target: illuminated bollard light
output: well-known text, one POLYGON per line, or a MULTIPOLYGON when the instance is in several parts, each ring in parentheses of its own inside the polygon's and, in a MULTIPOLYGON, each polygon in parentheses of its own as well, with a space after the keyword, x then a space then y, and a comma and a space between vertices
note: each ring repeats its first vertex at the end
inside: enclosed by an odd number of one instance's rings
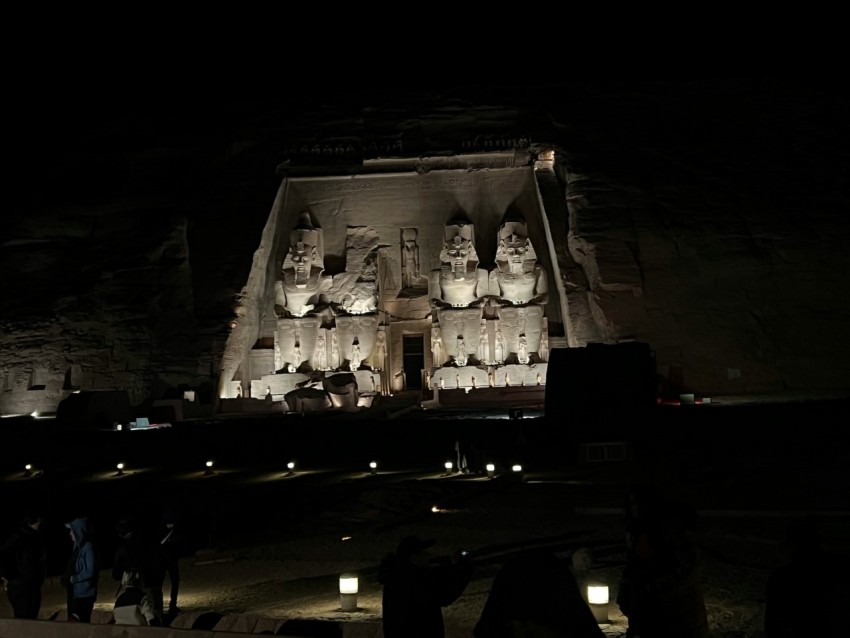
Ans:
POLYGON ((518 477, 521 478, 523 477, 523 469, 522 465, 518 464, 514 464, 511 469, 513 474, 518 477))
POLYGON ((357 611, 357 596, 359 588, 359 579, 356 573, 344 573, 340 575, 339 582, 340 606, 341 611, 350 612, 357 611))
POLYGON ((453 467, 453 463, 450 461, 446 461, 444 465, 445 471, 444 476, 448 476, 452 474, 453 467))
POLYGON ((32 473, 33 467, 30 463, 25 465, 25 470, 23 474, 24 477, 28 477, 32 476, 32 473))
POLYGON ((609 589, 607 585, 596 583, 587 585, 587 599, 595 620, 599 624, 606 624, 610 623, 608 614, 609 596, 609 589))
POLYGON ((370 473, 373 475, 377 475, 377 471, 378 465, 376 461, 371 461, 369 464, 370 469, 370 473))
POLYGON ((495 465, 489 462, 486 466, 487 477, 490 478, 494 478, 495 474, 495 465))
POLYGON ((287 470, 288 468, 287 476, 291 476, 295 474, 295 461, 291 461, 287 463, 287 470))
POLYGON ((124 471, 125 466, 123 462, 119 462, 116 466, 116 471, 117 469, 115 476, 122 476, 124 475, 124 471))
POLYGON ((213 469, 214 463, 212 460, 208 460, 205 464, 206 468, 204 474, 205 475, 210 475, 214 474, 214 470, 213 469))

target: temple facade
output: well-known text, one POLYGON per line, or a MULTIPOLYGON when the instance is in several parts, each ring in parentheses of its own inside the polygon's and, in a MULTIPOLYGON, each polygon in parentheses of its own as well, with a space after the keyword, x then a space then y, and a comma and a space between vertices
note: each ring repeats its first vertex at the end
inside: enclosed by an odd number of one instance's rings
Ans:
POLYGON ((355 174, 300 174, 290 168, 284 174, 233 321, 220 368, 219 402, 223 409, 243 409, 248 405, 278 406, 294 411, 368 406, 379 396, 410 390, 422 391, 423 401, 439 406, 457 396, 467 403, 543 402, 549 348, 565 344, 566 298, 559 292, 557 262, 537 177, 538 170, 551 170, 551 160, 519 148, 509 151, 446 157, 378 159, 364 162, 355 174))

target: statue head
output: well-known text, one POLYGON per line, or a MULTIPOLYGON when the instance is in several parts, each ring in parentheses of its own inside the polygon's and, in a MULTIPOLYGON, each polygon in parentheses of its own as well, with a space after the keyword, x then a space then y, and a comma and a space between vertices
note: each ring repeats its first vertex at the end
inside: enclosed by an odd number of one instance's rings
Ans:
POLYGON ((446 226, 444 238, 444 246, 440 254, 441 261, 448 266, 454 280, 461 280, 475 277, 478 264, 478 257, 473 243, 472 226, 468 224, 450 224, 446 226))
POLYGON ((320 230, 315 227, 309 214, 306 212, 301 215, 299 222, 290 234, 290 247, 284 260, 283 268, 288 284, 300 288, 307 287, 310 283, 310 277, 315 267, 323 270, 322 256, 320 252, 320 230))
POLYGON ((517 214, 508 215, 499 228, 496 256, 496 263, 500 271, 504 273, 520 274, 526 271, 532 270, 537 258, 528 236, 527 226, 523 218, 517 214))
POLYGON ((513 233, 500 239, 497 249, 496 260, 501 270, 506 270, 512 273, 520 273, 524 270, 523 266, 527 262, 533 263, 536 262, 536 256, 528 238, 524 236, 520 236, 513 233))

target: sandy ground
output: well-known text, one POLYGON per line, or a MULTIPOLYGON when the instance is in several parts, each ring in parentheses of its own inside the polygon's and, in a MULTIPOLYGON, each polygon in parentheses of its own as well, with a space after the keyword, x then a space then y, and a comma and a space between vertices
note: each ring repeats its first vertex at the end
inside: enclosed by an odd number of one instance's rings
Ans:
MULTIPOLYGON (((261 618, 254 631, 294 618, 381 623, 381 591, 375 575, 378 562, 406 534, 436 538, 435 555, 447 555, 462 546, 472 550, 476 573, 460 599, 444 610, 448 638, 471 637, 496 573, 506 559, 530 548, 546 547, 568 560, 577 550, 589 551, 594 560, 584 578, 608 582, 613 602, 624 557, 623 501, 630 485, 650 481, 672 497, 687 500, 699 511, 696 539, 702 553, 701 573, 712 637, 742 638, 762 636, 765 585, 769 572, 784 561, 780 540, 786 517, 809 515, 817 519, 826 547, 850 555, 850 508, 846 505, 849 470, 843 464, 812 462, 812 457, 796 449, 794 456, 770 453, 756 458, 743 445, 724 454, 700 452, 698 441, 692 449, 677 453, 637 454, 621 461, 565 463, 561 468, 527 468, 520 476, 501 466, 496 477, 454 474, 427 467, 381 469, 376 476, 366 471, 316 467, 293 474, 246 469, 220 469, 215 476, 180 475, 214 494, 218 528, 182 561, 183 582, 179 602, 182 612, 172 625, 188 627, 201 612, 214 611, 225 615, 221 628, 233 627, 237 618, 261 618), (337 590, 338 575, 353 570, 361 576, 357 612, 341 612, 337 590), (296 495, 309 494, 310 506, 296 495)), ((53 578, 45 587, 42 618, 64 609, 64 592, 53 578)), ((104 571, 97 605, 99 621, 107 621, 115 587, 104 571)), ((627 623, 614 603, 609 604, 608 636, 624 635, 627 623)), ((130 483, 156 471, 139 470, 110 484, 126 492, 130 483)), ((0 604, 0 617, 12 615, 5 599, 0 604)))

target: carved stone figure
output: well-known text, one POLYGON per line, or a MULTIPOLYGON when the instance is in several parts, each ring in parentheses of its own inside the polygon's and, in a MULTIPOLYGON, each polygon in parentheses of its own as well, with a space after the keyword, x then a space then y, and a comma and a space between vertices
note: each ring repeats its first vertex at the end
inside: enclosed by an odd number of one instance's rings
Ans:
POLYGON ((379 236, 374 228, 366 226, 347 227, 346 242, 346 261, 345 272, 334 275, 326 295, 330 302, 339 306, 341 310, 350 315, 359 315, 372 313, 377 309, 378 299, 378 274, 379 236))
POLYGON ((328 360, 326 347, 325 330, 320 329, 317 336, 315 351, 316 368, 320 370, 328 370, 328 360))
POLYGON ((320 229, 315 228, 308 212, 304 212, 297 226, 290 234, 290 246, 282 266, 282 280, 277 282, 275 288, 275 309, 278 316, 282 316, 285 310, 295 316, 303 316, 313 309, 326 285, 323 276, 324 269, 323 256, 320 252, 321 238, 320 229))
POLYGON ((462 335, 457 336, 456 362, 459 367, 466 366, 468 361, 464 340, 462 335))
POLYGON ((404 228, 402 232, 403 245, 402 246, 402 288, 412 288, 420 277, 420 266, 419 247, 417 241, 417 231, 413 228, 404 228))
POLYGON ((432 300, 447 306, 456 307, 467 307, 479 298, 479 283, 487 284, 486 275, 482 276, 478 267, 479 259, 474 244, 474 230, 472 225, 464 222, 453 222, 446 225, 444 233, 444 246, 440 253, 441 267, 436 273, 437 281, 433 283, 431 294, 432 300))
POLYGON ((540 340, 539 349, 538 353, 540 360, 545 362, 548 361, 549 347, 548 330, 543 329, 541 333, 540 340))
POLYGON ((350 370, 354 371, 359 369, 361 364, 361 355, 360 346, 358 342, 354 342, 352 345, 351 359, 350 364, 350 370))
POLYGON ((529 361, 527 342, 526 335, 524 333, 519 335, 519 339, 517 355, 518 355, 518 360, 520 364, 527 364, 529 361))
POLYGON ((545 303, 548 298, 548 289, 545 271, 538 263, 535 251, 529 239, 524 220, 516 218, 506 220, 499 229, 496 256, 495 280, 500 297, 514 304, 545 303))
POLYGON ((443 348, 439 325, 433 324, 431 332, 431 345, 433 364, 436 368, 442 366, 444 362, 443 353, 443 348))
POLYGON ((377 334, 377 339, 375 347, 374 367, 378 370, 382 370, 386 359, 387 350, 386 349, 386 334, 384 330, 380 330, 377 334))
POLYGON ((495 354, 495 364, 500 365, 504 363, 505 355, 505 344, 501 329, 500 328, 496 331, 495 354))
POLYGON ((296 343, 293 349, 292 356, 293 357, 292 362, 293 371, 298 369, 298 368, 301 363, 302 358, 300 346, 300 342, 296 342, 296 343))
POLYGON ((489 363, 489 341, 486 323, 482 323, 479 338, 478 350, 477 355, 480 362, 485 364, 489 363))
POLYGON ((338 340, 338 335, 336 329, 331 329, 331 347, 329 359, 331 369, 335 370, 339 368, 341 363, 340 360, 340 352, 338 340))

